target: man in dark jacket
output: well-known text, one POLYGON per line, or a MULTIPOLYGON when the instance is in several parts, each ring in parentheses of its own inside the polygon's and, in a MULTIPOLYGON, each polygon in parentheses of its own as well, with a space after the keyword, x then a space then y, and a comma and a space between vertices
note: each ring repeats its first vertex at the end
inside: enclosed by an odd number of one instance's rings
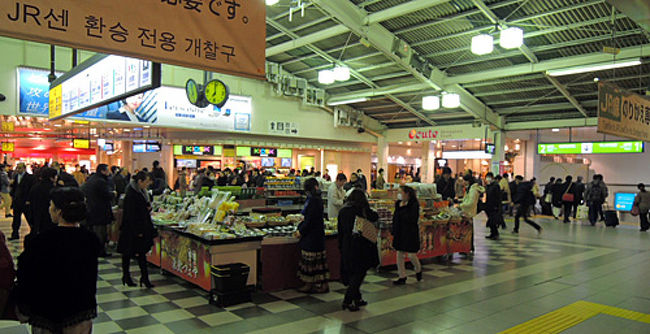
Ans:
POLYGON ((112 201, 116 194, 109 183, 110 172, 107 164, 100 164, 97 168, 96 173, 92 175, 84 184, 81 189, 86 196, 88 213, 86 221, 86 226, 96 234, 101 242, 103 247, 102 257, 107 257, 112 255, 106 252, 105 246, 107 239, 107 226, 111 224, 113 220, 112 201))
POLYGON ((79 185, 75 178, 70 174, 66 172, 64 166, 57 162, 53 162, 52 167, 57 173, 57 186, 64 187, 79 187, 79 185))
POLYGON ((570 223, 571 210, 572 210, 576 198, 575 191, 575 187, 572 181, 573 177, 569 175, 565 177, 565 182, 562 187, 563 192, 562 195, 562 202, 564 211, 563 218, 563 223, 570 223), (565 200, 565 194, 572 194, 574 198, 570 201, 565 200))
POLYGON ((522 175, 517 175, 515 178, 516 191, 513 195, 513 201, 517 209, 515 217, 515 225, 513 233, 517 234, 519 231, 520 218, 523 218, 525 222, 535 228, 540 233, 542 232, 542 228, 528 217, 531 205, 534 205, 535 199, 532 189, 532 184, 529 182, 524 182, 522 175))
POLYGON ((30 235, 35 236, 35 235, 46 231, 55 227, 55 226, 51 219, 49 210, 51 198, 50 192, 56 187, 57 175, 57 170, 52 168, 44 168, 40 170, 39 180, 31 189, 28 196, 29 207, 31 218, 31 222, 32 230, 30 231, 30 235))
POLYGON ((19 163, 16 168, 13 178, 13 184, 10 193, 13 199, 12 204, 13 212, 12 235, 8 240, 19 240, 19 232, 21 225, 21 218, 24 213, 28 224, 31 224, 31 217, 29 217, 27 198, 32 187, 35 181, 35 177, 26 171, 26 167, 24 163, 19 163))
POLYGON ((450 201, 450 205, 453 204, 453 201, 456 196, 455 191, 455 180, 451 178, 452 170, 448 167, 444 167, 442 177, 437 181, 436 186, 437 192, 441 195, 443 200, 447 200, 450 201))
POLYGON ((497 240, 499 239, 499 232, 498 227, 503 224, 502 203, 501 205, 502 197, 502 193, 498 181, 494 177, 494 173, 487 173, 485 180, 487 184, 485 210, 488 217, 487 225, 490 229, 490 235, 485 237, 488 239, 497 240))

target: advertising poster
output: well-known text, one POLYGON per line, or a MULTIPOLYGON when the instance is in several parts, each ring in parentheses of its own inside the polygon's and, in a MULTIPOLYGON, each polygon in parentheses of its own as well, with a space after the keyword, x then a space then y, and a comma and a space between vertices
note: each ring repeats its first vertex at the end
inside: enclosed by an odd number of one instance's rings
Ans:
MULTIPOLYGON (((49 71, 39 69, 25 68, 17 68, 18 98, 18 115, 27 116, 47 117, 49 110, 49 91, 50 85, 48 81, 48 77, 49 71)), ((56 72, 57 77, 63 73, 56 72)))
POLYGON ((598 132, 605 133, 627 138, 631 138, 644 141, 650 141, 650 98, 626 91, 612 84, 600 81, 598 87, 599 87, 598 112, 598 132))
POLYGON ((159 267, 161 266, 161 238, 159 237, 155 237, 154 240, 154 244, 152 248, 146 255, 147 261, 159 267))
POLYGON ((473 230, 473 226, 471 222, 466 220, 463 220, 459 222, 449 221, 448 228, 446 237, 446 241, 448 245, 448 251, 451 253, 467 253, 471 251, 471 242, 473 230))
POLYGON ((210 255, 207 247, 197 241, 169 231, 160 231, 161 247, 161 268, 186 280, 202 288, 208 292, 211 288, 211 276, 210 255))
MULTIPOLYGON (((420 259, 430 258, 456 252, 468 252, 471 247, 471 225, 468 224, 469 229, 469 233, 467 238, 467 228, 463 229, 459 229, 455 226, 446 222, 440 223, 433 221, 420 222, 420 250, 417 254, 420 259), (451 231, 461 232, 461 237, 455 240, 456 236, 451 231)), ((380 251, 380 262, 381 266, 396 265, 396 252, 392 246, 393 237, 389 229, 382 229, 378 240, 380 251)))

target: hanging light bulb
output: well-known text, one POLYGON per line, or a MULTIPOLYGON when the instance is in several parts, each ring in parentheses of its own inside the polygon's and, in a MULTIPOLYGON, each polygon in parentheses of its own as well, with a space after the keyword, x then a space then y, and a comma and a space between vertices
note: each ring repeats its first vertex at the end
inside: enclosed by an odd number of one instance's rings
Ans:
POLYGON ((483 55, 488 54, 492 52, 494 47, 494 41, 492 36, 488 34, 480 34, 473 37, 471 41, 471 52, 477 55, 483 55))
POLYGON ((523 45, 523 29, 516 27, 510 27, 500 31, 500 47, 507 49, 512 49, 517 48, 523 45))
POLYGON ((266 5, 271 6, 272 6, 278 3, 280 1, 278 0, 267 0, 265 1, 266 5))
POLYGON ((445 108, 450 108, 448 109, 456 108, 460 107, 460 97, 458 94, 454 93, 448 93, 442 95, 442 106, 445 108))
POLYGON ((345 66, 336 66, 333 70, 335 80, 338 81, 346 81, 350 79, 350 71, 349 67, 345 66))
POLYGON ((422 99, 422 108, 425 110, 430 110, 428 111, 434 110, 438 110, 440 107, 440 97, 438 96, 424 96, 422 99))
POLYGON ((331 84, 335 82, 335 75, 333 70, 329 69, 325 70, 322 70, 318 72, 318 79, 319 83, 327 85, 331 84))

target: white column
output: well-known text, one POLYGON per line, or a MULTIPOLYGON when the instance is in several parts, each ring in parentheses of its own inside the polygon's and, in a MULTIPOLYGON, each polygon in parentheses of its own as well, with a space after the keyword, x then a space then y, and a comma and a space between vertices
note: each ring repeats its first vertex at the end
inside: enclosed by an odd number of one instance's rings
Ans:
POLYGON ((495 143, 494 141, 495 147, 495 153, 492 158, 491 165, 491 170, 495 175, 499 173, 499 162, 505 160, 505 154, 504 147, 506 143, 506 137, 505 132, 499 131, 494 133, 495 143))
POLYGON ((421 172, 422 183, 432 183, 434 179, 435 165, 435 145, 431 140, 426 142, 422 143, 422 164, 420 172, 421 172))
POLYGON ((377 170, 384 168, 386 174, 388 172, 387 165, 389 151, 388 144, 385 137, 380 135, 377 139, 377 159, 378 157, 377 170))

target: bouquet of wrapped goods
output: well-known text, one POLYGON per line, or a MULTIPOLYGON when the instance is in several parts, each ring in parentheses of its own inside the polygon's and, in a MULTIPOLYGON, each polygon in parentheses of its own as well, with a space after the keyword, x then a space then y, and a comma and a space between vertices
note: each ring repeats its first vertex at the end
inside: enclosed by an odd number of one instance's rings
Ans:
POLYGON ((290 214, 286 216, 286 221, 291 224, 298 224, 304 220, 304 216, 301 214, 290 214))

